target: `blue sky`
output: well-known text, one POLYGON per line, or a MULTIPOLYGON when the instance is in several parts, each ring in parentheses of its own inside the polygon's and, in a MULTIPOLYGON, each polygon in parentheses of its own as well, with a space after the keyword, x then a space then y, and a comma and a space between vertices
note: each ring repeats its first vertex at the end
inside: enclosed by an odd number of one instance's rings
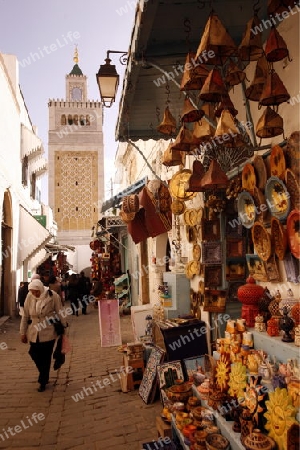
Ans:
MULTIPOLYGON (((137 0, 48 0, 0 0, 0 53, 16 54, 19 61, 23 63, 23 68, 20 64, 20 84, 31 119, 33 124, 38 127, 38 134, 42 138, 47 156, 48 130, 48 99, 65 98, 65 75, 70 72, 74 64, 73 59, 75 44, 78 44, 79 58, 79 65, 83 72, 88 78, 88 97, 92 100, 99 100, 99 93, 95 75, 99 68, 100 64, 104 64, 107 49, 128 51, 137 0), (39 53, 40 59, 33 57, 33 53, 39 53)), ((113 162, 117 144, 114 139, 114 133, 118 110, 118 101, 121 91, 125 66, 121 66, 118 60, 118 55, 111 55, 112 61, 121 77, 117 101, 111 109, 104 108, 104 130, 105 168, 106 179, 105 181, 106 197, 110 196, 110 179, 113 174, 113 162)), ((47 193, 44 191, 43 202, 47 193)), ((48 185, 44 181, 43 186, 48 185)))

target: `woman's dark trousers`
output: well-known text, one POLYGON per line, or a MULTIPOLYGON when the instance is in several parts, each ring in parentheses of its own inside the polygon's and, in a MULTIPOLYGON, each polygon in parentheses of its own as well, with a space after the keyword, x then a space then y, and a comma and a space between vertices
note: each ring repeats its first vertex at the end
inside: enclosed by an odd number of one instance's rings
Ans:
POLYGON ((52 356, 55 340, 43 342, 38 342, 34 343, 30 342, 30 347, 29 354, 35 363, 37 368, 39 372, 39 376, 38 381, 40 384, 45 386, 48 383, 52 356))

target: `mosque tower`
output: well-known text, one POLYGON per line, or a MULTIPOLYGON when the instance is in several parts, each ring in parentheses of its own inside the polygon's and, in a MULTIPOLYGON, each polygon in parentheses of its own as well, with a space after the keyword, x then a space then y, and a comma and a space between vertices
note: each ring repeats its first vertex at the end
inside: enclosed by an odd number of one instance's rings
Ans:
POLYGON ((92 226, 96 224, 99 218, 101 205, 104 198, 104 172, 103 125, 103 114, 101 102, 87 99, 87 78, 82 72, 78 64, 78 52, 77 47, 73 59, 75 63, 70 73, 66 77, 66 92, 65 99, 59 100, 49 100, 49 130, 48 155, 49 179, 48 183, 49 193, 49 205, 53 211, 54 218, 58 228, 57 237, 59 244, 76 246, 73 263, 74 271, 79 271, 90 265, 90 259, 91 251, 89 247, 92 226))

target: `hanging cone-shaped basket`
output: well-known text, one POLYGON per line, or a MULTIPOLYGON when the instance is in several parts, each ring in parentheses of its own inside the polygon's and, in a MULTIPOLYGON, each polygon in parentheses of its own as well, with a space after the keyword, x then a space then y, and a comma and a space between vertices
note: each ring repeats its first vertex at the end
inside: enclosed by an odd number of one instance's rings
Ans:
POLYGON ((287 48, 287 46, 284 40, 279 33, 275 27, 272 27, 266 43, 265 50, 266 59, 270 62, 276 62, 281 60, 287 57, 289 57, 289 52, 287 48))
POLYGON ((212 12, 210 15, 205 27, 196 55, 196 58, 199 58, 199 61, 212 65, 223 65, 228 56, 237 56, 237 49, 236 45, 217 15, 216 13, 212 12), (209 51, 214 52, 214 57, 209 57, 208 61, 205 61, 205 57, 209 56, 209 51))
POLYGON ((162 159, 162 164, 166 166, 167 167, 171 167, 181 165, 185 166, 186 154, 186 153, 182 151, 171 148, 173 144, 169 144, 169 145, 163 154, 162 159))
POLYGON ((222 96, 223 96, 228 94, 220 72, 218 69, 214 68, 210 72, 200 92, 199 97, 202 100, 206 102, 211 102, 216 103, 222 100, 222 96))
POLYGON ((280 135, 284 133, 283 126, 283 120, 281 116, 269 107, 267 107, 257 123, 256 130, 256 136, 263 138, 269 138, 274 137, 280 135))
POLYGON ((228 110, 223 110, 221 114, 215 134, 214 139, 216 139, 219 144, 228 147, 240 147, 246 145, 244 141, 240 132, 235 124, 233 117, 228 110))
POLYGON ((193 168, 191 177, 190 177, 188 183, 187 181, 186 191, 193 192, 200 192, 201 190, 201 180, 205 173, 204 167, 202 163, 198 160, 193 161, 193 168))
POLYGON ((181 117, 181 121, 186 123, 195 122, 201 119, 204 115, 204 111, 195 108, 188 97, 186 97, 184 103, 184 105, 181 117))
MULTIPOLYGON (((202 120, 194 123, 194 128, 192 134, 192 143, 196 146, 208 141, 212 138, 215 132, 215 128, 203 117, 202 120)), ((214 123, 214 113, 212 104, 202 104, 202 109, 207 117, 214 123)))
POLYGON ((259 106, 270 106, 274 105, 275 106, 288 101, 290 97, 283 83, 276 72, 273 69, 268 75, 267 79, 262 92, 260 99, 259 106))
POLYGON ((215 111, 214 112, 216 117, 219 118, 220 117, 223 110, 225 109, 229 111, 234 118, 238 113, 239 112, 235 109, 233 104, 228 94, 227 96, 226 96, 224 96, 215 109, 215 111))
POLYGON ((159 126, 157 128, 158 131, 163 134, 167 135, 171 135, 176 133, 176 121, 174 117, 172 115, 170 111, 168 105, 164 111, 164 115, 163 120, 159 126))
POLYGON ((196 53, 190 51, 187 55, 182 79, 181 81, 180 90, 186 90, 184 91, 193 90, 200 90, 203 85, 205 80, 209 73, 209 69, 208 69, 196 59, 196 53))
POLYGON ((249 100, 259 102, 260 100, 268 73, 268 64, 266 59, 263 55, 258 61, 256 67, 255 74, 254 78, 252 82, 246 90, 245 93, 246 96, 249 100))
POLYGON ((181 151, 188 152, 191 150, 192 140, 192 132, 187 128, 183 125, 180 129, 178 134, 173 144, 172 145, 172 149, 181 151))
POLYGON ((237 85, 238 84, 245 80, 246 75, 231 59, 230 61, 227 68, 227 74, 225 78, 226 83, 227 83, 231 86, 237 85))
POLYGON ((199 191, 213 190, 220 189, 226 189, 229 182, 228 178, 225 173, 221 168, 217 160, 213 159, 211 162, 208 170, 203 176, 200 183, 200 187, 199 191))
POLYGON ((285 11, 289 11, 289 7, 292 8, 295 6, 295 0, 268 0, 267 9, 268 16, 269 15, 273 15, 280 14, 285 11))
POLYGON ((262 38, 262 33, 259 29, 260 21, 256 14, 255 16, 248 21, 244 35, 244 36, 238 50, 239 50, 239 56, 242 61, 255 61, 259 59, 263 55, 262 38), (257 32, 256 34, 251 30, 256 30, 257 32))

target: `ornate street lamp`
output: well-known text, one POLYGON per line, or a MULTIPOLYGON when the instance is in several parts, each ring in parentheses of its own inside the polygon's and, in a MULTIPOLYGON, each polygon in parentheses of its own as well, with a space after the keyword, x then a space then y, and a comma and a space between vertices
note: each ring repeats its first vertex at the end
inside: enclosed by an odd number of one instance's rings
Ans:
POLYGON ((108 50, 104 65, 100 65, 99 71, 96 75, 97 82, 99 89, 101 100, 105 107, 111 107, 115 99, 119 83, 119 76, 116 70, 115 65, 111 65, 111 60, 109 57, 109 53, 117 53, 121 54, 119 60, 122 65, 125 65, 127 60, 126 56, 128 52, 120 51, 116 51, 108 50))

